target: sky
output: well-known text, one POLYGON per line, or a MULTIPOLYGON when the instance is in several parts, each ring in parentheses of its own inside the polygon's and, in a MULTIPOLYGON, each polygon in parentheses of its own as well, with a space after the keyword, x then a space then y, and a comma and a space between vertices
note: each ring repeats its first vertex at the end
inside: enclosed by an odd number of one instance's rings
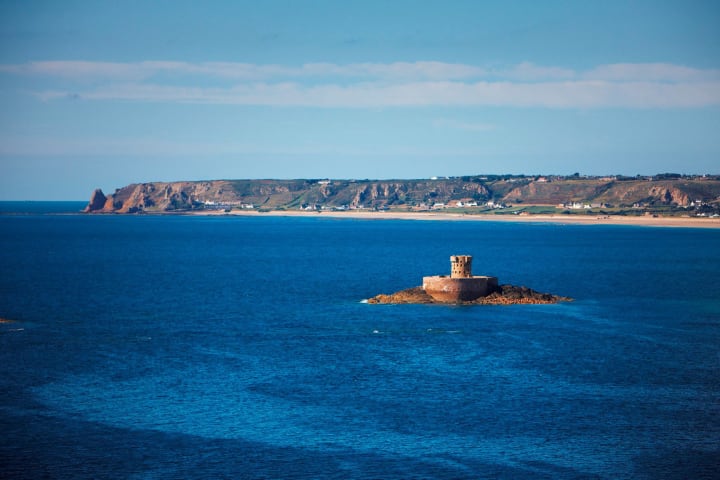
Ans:
POLYGON ((393 0, 335 1, 42 1, 0 0, 0 200, 85 200, 96 187, 110 193, 128 183, 239 178, 300 178, 377 179, 512 173, 527 174, 647 175, 657 173, 720 174, 720 2, 695 0, 667 1, 452 1, 393 0))

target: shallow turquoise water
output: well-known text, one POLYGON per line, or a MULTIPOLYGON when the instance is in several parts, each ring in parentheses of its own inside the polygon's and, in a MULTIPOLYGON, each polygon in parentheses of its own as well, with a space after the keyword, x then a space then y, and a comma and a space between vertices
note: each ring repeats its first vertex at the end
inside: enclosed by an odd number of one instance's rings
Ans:
POLYGON ((4 477, 23 478, 712 478, 720 462, 720 232, 713 230, 443 222, 337 220, 321 218, 235 218, 132 216, 67 216, 26 214, 0 216, 0 317, 18 320, 0 327, 0 466, 4 477), (500 281, 574 297, 574 303, 544 306, 472 307, 367 305, 361 299, 420 284, 422 275, 447 272, 449 254, 473 254, 474 272, 500 276, 500 281))

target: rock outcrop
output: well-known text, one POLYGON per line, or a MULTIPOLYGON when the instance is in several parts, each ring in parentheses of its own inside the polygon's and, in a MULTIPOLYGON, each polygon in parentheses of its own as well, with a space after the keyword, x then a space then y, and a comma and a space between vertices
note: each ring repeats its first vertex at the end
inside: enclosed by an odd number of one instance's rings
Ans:
POLYGON ((572 301, 572 298, 546 293, 542 293, 523 286, 501 285, 497 290, 489 295, 467 302, 444 302, 435 300, 419 286, 403 290, 389 295, 381 294, 369 299, 367 303, 374 304, 431 304, 476 305, 502 305, 525 304, 551 304, 572 301))
POLYGON ((87 213, 90 212, 96 212, 101 211, 104 209, 107 199, 101 189, 96 189, 93 193, 88 204, 83 211, 87 213))

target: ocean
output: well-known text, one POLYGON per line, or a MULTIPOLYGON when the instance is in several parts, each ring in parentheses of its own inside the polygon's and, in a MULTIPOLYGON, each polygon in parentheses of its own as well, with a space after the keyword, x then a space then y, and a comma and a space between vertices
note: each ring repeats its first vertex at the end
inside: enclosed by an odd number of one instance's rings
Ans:
POLYGON ((720 230, 477 222, 336 219, 322 217, 76 216, 83 204, 0 204, 0 317, 14 321, 0 324, 0 478, 128 478, 357 479, 659 479, 717 478, 720 470, 720 230), (473 254, 473 273, 493 275, 507 283, 575 298, 573 302, 553 305, 478 306, 370 305, 362 300, 421 284, 422 276, 449 273, 449 255, 473 254))

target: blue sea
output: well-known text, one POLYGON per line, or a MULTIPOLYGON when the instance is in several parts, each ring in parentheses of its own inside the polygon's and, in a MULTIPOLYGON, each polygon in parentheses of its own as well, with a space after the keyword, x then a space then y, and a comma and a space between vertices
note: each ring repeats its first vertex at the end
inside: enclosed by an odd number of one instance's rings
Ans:
POLYGON ((0 317, 15 321, 0 324, 0 478, 261 479, 681 479, 718 478, 720 469, 720 230, 445 221, 361 220, 322 218, 77 215, 83 203, 5 205, 0 205, 0 317), (372 296, 419 285, 423 275, 448 273, 451 254, 473 254, 473 273, 499 276, 500 281, 575 298, 570 304, 503 306, 373 305, 361 302, 372 296))

